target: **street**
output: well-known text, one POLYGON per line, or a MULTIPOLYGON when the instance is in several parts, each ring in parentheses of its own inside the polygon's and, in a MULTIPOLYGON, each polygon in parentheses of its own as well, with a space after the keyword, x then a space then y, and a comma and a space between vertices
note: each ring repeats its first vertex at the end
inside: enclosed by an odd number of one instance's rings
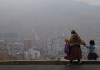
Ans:
POLYGON ((0 70, 88 70, 86 69, 91 70, 100 70, 100 65, 0 65, 0 70))

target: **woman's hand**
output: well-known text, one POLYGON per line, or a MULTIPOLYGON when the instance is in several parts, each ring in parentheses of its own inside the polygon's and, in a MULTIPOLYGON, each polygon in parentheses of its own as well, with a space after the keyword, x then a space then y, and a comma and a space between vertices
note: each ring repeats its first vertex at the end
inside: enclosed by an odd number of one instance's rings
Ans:
POLYGON ((82 40, 82 44, 85 46, 86 46, 86 42, 85 44, 84 40, 82 40))

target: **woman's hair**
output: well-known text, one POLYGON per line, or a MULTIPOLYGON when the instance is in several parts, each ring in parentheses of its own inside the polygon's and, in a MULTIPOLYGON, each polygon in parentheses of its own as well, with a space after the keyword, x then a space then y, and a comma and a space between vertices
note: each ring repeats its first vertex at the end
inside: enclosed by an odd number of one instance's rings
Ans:
POLYGON ((90 45, 95 45, 95 41, 94 40, 90 40, 90 45))
POLYGON ((71 34, 77 34, 75 30, 73 30, 72 29, 71 34))

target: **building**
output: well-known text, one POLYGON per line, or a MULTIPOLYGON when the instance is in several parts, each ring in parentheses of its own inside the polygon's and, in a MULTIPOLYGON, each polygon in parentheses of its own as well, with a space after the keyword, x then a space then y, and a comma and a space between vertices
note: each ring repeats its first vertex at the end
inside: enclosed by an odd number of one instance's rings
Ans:
POLYGON ((33 47, 33 41, 30 39, 25 39, 24 42, 24 50, 27 51, 28 49, 33 47))
POLYGON ((2 50, 2 52, 7 52, 8 50, 7 45, 4 40, 0 40, 0 50, 2 50))
POLYGON ((9 60, 10 58, 10 56, 8 54, 8 49, 7 45, 4 40, 0 40, 0 60, 9 60))
POLYGON ((25 60, 36 60, 40 58, 40 51, 36 50, 32 48, 30 50, 29 48, 27 52, 26 50, 24 56, 25 60))
POLYGON ((17 60, 17 55, 18 57, 19 60, 20 58, 19 59, 20 55, 22 60, 23 56, 21 55, 24 55, 24 45, 21 43, 12 43, 8 45, 8 53, 11 57, 12 56, 13 59, 16 60, 17 60))

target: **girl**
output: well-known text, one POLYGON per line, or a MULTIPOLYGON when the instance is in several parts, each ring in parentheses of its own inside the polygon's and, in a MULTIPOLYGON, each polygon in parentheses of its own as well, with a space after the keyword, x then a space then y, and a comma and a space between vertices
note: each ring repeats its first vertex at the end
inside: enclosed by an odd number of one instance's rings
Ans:
POLYGON ((65 44, 64 51, 67 55, 69 52, 69 48, 70 46, 67 39, 65 39, 65 44))
POLYGON ((89 49, 88 57, 87 55, 88 60, 93 60, 91 59, 96 60, 97 60, 98 56, 94 51, 95 49, 95 41, 94 40, 90 40, 90 43, 89 41, 90 45, 89 46, 85 46, 89 49))

